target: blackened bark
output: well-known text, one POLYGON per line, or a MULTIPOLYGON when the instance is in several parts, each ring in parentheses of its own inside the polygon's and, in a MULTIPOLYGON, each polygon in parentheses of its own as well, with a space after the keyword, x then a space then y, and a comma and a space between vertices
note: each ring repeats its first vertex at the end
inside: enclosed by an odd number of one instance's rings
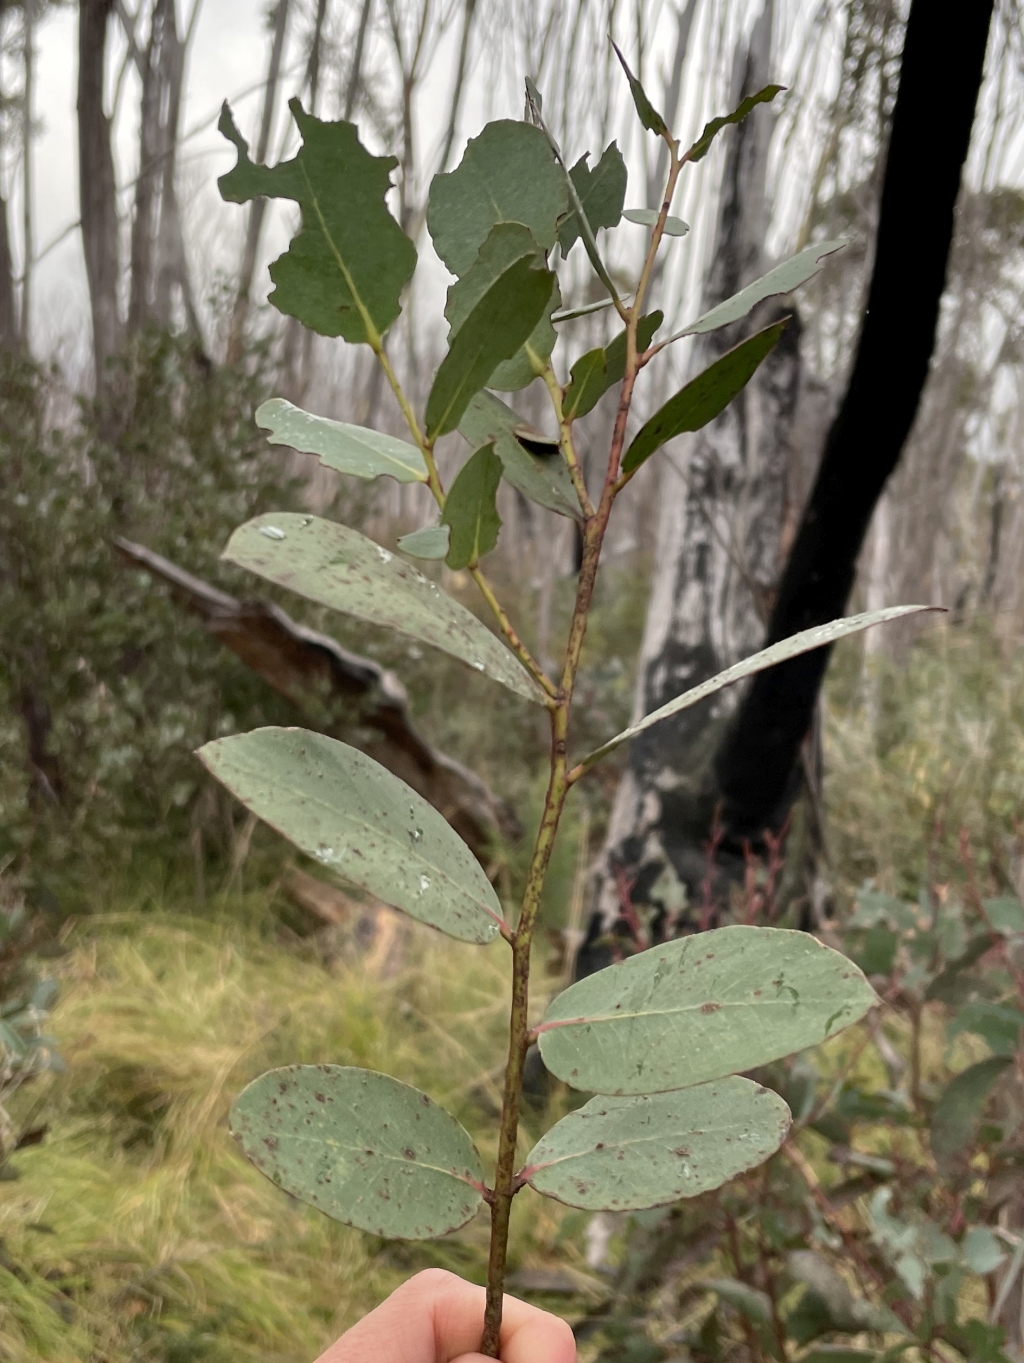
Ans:
POLYGON ((0 198, 0 348, 12 350, 19 346, 19 328, 15 297, 13 260, 11 255, 8 225, 8 213, 6 201, 0 198))
POLYGON ((108 24, 113 0, 79 0, 79 62, 77 99, 81 228, 92 315, 93 345, 97 393, 104 391, 108 360, 121 348, 122 327, 118 306, 119 266, 119 231, 110 121, 104 110, 104 74, 108 24))
MULTIPOLYGON (((954 23, 947 8, 928 0, 914 0, 908 21, 883 186, 875 258, 867 305, 848 388, 829 432, 819 471, 784 570, 767 629, 766 644, 842 615, 853 584, 858 556, 878 499, 897 464, 917 412, 932 353, 953 230, 954 212, 982 77, 993 0, 979 0, 958 9, 954 23)), ((831 650, 824 648, 755 677, 717 754, 715 766, 723 799, 723 824, 732 843, 781 827, 790 806, 799 748, 809 728, 831 650)))

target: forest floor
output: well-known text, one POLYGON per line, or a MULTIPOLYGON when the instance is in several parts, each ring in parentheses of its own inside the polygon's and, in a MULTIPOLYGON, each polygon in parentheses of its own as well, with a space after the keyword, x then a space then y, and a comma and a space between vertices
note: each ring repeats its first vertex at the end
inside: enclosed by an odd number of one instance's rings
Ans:
MULTIPOLYGON (((14 1115, 23 1126, 37 1112, 48 1136, 15 1157, 18 1179, 0 1184, 0 1357, 12 1362, 191 1363, 309 1363, 323 1346, 417 1268, 439 1264, 481 1281, 488 1229, 482 1216, 448 1240, 428 1245, 387 1244, 342 1227, 281 1194, 240 1158, 226 1127, 227 1108, 247 1081, 275 1064, 326 1061, 379 1068, 430 1092, 468 1127, 487 1162, 492 1156, 509 992, 501 949, 463 946, 414 928, 399 965, 354 960, 340 933, 292 933, 277 889, 233 893, 198 911, 187 885, 176 891, 126 883, 96 886, 97 911, 68 925, 65 954, 52 963, 62 994, 49 1024, 68 1067, 64 1074, 28 1087, 16 1099, 14 1115)), ((833 672, 826 730, 831 874, 840 913, 865 877, 897 893, 912 893, 927 863, 934 876, 965 826, 983 859, 1015 865, 1014 816, 1024 805, 1024 661, 995 645, 946 631, 903 663, 865 672, 851 649, 833 672)), ((585 1268, 586 1215, 541 1199, 527 1189, 514 1207, 512 1286, 562 1289, 535 1299, 574 1318, 600 1298, 603 1283, 585 1268)), ((541 965, 539 1006, 557 982, 541 965)), ((524 1143, 540 1134, 540 1120, 526 1114, 524 1143)))

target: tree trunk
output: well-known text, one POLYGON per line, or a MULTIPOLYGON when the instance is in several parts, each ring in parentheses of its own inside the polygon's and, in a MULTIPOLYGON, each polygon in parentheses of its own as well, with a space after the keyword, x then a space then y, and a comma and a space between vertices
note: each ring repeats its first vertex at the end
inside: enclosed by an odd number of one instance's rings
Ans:
MULTIPOLYGON (((783 537, 795 518, 791 503, 809 480, 800 478, 797 465, 806 447, 818 444, 799 429, 819 391, 803 377, 799 348, 800 321, 794 316, 781 342, 736 402, 691 441, 684 461, 667 455, 656 552, 658 570, 646 620, 637 693, 638 714, 646 713, 758 648, 781 566, 783 537)), ((736 704, 735 692, 726 691, 634 741, 617 795, 605 847, 597 869, 591 923, 578 968, 584 973, 608 961, 608 932, 631 922, 633 934, 648 919, 637 946, 672 929, 666 919, 682 909, 684 885, 691 903, 705 874, 704 846, 717 800, 710 763, 715 741, 736 704)), ((768 269, 763 244, 767 231, 766 172, 774 115, 761 108, 734 131, 727 152, 712 267, 702 306, 710 309, 768 269)), ((773 2, 768 0, 751 36, 749 49, 737 54, 732 104, 769 83, 773 2)), ((695 348, 694 367, 701 370, 738 342, 743 334, 793 310, 766 303, 752 322, 711 333, 695 348)))
POLYGON ((122 326, 118 305, 119 263, 119 231, 110 121, 103 108, 104 76, 108 21, 113 0, 79 0, 79 62, 77 95, 81 228, 91 307, 96 390, 99 396, 106 386, 107 362, 121 348, 122 326))
MULTIPOLYGON (((819 470, 780 583, 764 642, 770 643, 842 615, 854 581, 858 557, 877 501, 897 464, 914 421, 929 368, 953 230, 955 208, 982 75, 993 1, 981 0, 960 11, 956 22, 928 0, 914 0, 908 22, 882 193, 875 259, 865 314, 849 384, 827 438, 819 470)), ((727 848, 781 827, 792 803, 799 750, 810 725, 831 649, 821 649, 754 677, 715 760, 727 848)))
POLYGON ((0 197, 0 349, 14 350, 19 346, 19 325, 15 298, 13 261, 10 247, 7 202, 0 197))
POLYGON ((34 245, 33 210, 34 202, 32 145, 35 74, 35 0, 23 0, 23 72, 22 185, 23 255, 20 324, 20 341, 26 352, 30 346, 30 339, 34 245))

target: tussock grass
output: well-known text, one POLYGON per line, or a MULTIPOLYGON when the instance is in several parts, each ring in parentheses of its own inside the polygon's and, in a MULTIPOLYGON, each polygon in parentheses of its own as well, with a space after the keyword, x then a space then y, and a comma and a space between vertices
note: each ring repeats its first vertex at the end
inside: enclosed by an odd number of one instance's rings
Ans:
MULTIPOLYGON (((447 1241, 423 1246, 389 1245, 340 1226, 284 1195, 254 1172, 238 1153, 225 1125, 230 1101, 245 1083, 268 1067, 284 1063, 329 1061, 379 1068, 428 1090, 474 1132, 485 1159, 493 1157, 494 1116, 507 1016, 507 985, 502 943, 486 950, 449 943, 427 930, 414 932, 403 973, 382 982, 355 966, 329 965, 309 942, 284 946, 267 931, 266 899, 251 895, 241 912, 203 919, 164 911, 112 913, 80 922, 61 967, 64 993, 52 1021, 69 1068, 46 1092, 25 1093, 25 1101, 42 1102, 52 1130, 46 1142, 15 1157, 21 1179, 0 1185, 0 1357, 13 1360, 164 1361, 310 1360, 332 1338, 388 1293, 410 1270, 436 1262, 482 1281, 488 1229, 482 1216, 447 1241)), ((513 1257, 516 1263, 543 1261, 553 1249, 573 1262, 583 1219, 531 1194, 517 1208, 513 1257)))

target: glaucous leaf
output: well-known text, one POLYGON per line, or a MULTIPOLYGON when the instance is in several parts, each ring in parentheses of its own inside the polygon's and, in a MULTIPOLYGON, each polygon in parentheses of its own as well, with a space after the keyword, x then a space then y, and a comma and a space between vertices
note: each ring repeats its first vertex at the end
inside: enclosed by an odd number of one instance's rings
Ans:
MULTIPOLYGON (((632 223, 649 227, 653 227, 657 222, 660 215, 659 210, 647 209, 631 209, 624 211, 622 216, 632 223)), ((689 224, 677 217, 669 215, 666 219, 663 230, 666 235, 676 237, 682 237, 690 231, 689 224)))
POLYGON ((777 1094, 745 1078, 733 1077, 683 1090, 640 1097, 597 1097, 559 1121, 530 1152, 522 1177, 539 1192, 572 1206, 590 1210, 633 1210, 662 1205, 710 1191, 771 1156, 785 1140, 791 1121, 789 1109, 777 1094))
POLYGON ((317 455, 325 466, 340 472, 367 479, 388 475, 403 483, 428 481, 426 465, 420 450, 406 442, 370 429, 314 415, 281 398, 273 398, 263 403, 255 413, 256 424, 269 432, 268 443, 286 445, 298 451, 317 455))
POLYGON ((910 605, 886 608, 849 617, 803 631, 768 647, 745 659, 661 706, 590 754, 581 765, 587 767, 648 728, 690 707, 727 686, 791 658, 824 646, 873 626, 911 614, 943 609, 935 606, 910 605))
POLYGON ((541 129, 523 121, 500 120, 487 124, 479 136, 470 140, 460 165, 452 171, 435 176, 430 186, 427 224, 436 252, 452 274, 460 277, 472 267, 491 229, 498 223, 514 222, 526 225, 543 251, 555 244, 558 222, 567 212, 568 202, 564 176, 541 129))
POLYGON ((688 335, 706 333, 733 323, 746 315, 759 303, 767 298, 790 293, 818 274, 827 258, 846 247, 848 243, 844 238, 812 245, 776 267, 732 297, 705 313, 669 338, 675 340, 688 335))
POLYGON ((450 528, 450 545, 446 562, 451 569, 458 569, 473 566, 496 545, 501 523, 496 507, 496 497, 502 474, 502 462, 495 453, 493 444, 487 444, 472 454, 455 479, 448 493, 442 515, 442 522, 450 528))
POLYGON ((421 1091, 381 1073, 352 1067, 325 1064, 289 1066, 269 1071, 246 1086, 231 1108, 230 1129, 243 1151, 259 1171, 285 1191, 339 1221, 383 1238, 436 1239, 466 1224, 482 1205, 483 1175, 478 1155, 469 1134, 453 1117, 421 1091))
POLYGON ((963 1262, 972 1272, 983 1275, 992 1272, 1006 1260, 1006 1249, 987 1226, 976 1226, 967 1231, 962 1242, 961 1251, 963 1262))
POLYGON ((471 398, 484 387, 500 362, 511 358, 529 337, 552 300, 554 277, 548 270, 535 268, 534 259, 520 258, 501 273, 452 336, 449 349, 436 374, 426 405, 426 434, 431 439, 456 429, 471 398))
POLYGON ((989 1093, 998 1078, 1013 1061, 1011 1056, 995 1055, 970 1066, 952 1079, 943 1090, 932 1114, 930 1128, 932 1153, 940 1157, 954 1156, 969 1143, 980 1119, 989 1093))
POLYGON ((706 124, 700 137, 691 147, 686 155, 689 161, 696 162, 705 156, 717 134, 726 126, 742 122, 757 105, 771 101, 787 87, 777 85, 768 85, 758 92, 744 99, 737 108, 728 115, 717 117, 706 124))
POLYGON ((447 653, 527 699, 543 704, 545 696, 514 655, 480 620, 412 566, 353 529, 316 517, 292 513, 266 513, 236 529, 221 557, 316 602, 376 625, 388 627, 447 653))
POLYGON ((1006 896, 984 900, 983 905, 985 912, 986 925, 990 925, 999 934, 1010 937, 1024 932, 1024 907, 1016 897, 1006 896))
POLYGON ((460 940, 483 944, 494 939, 502 922, 500 903, 478 860, 441 814, 402 780, 360 751, 327 736, 297 728, 268 727, 211 741, 197 751, 202 764, 245 806, 308 855, 379 899, 460 940))
POLYGON ((397 542, 400 549, 409 555, 427 560, 443 560, 448 554, 450 539, 450 527, 445 524, 431 527, 425 527, 400 537, 397 542))
POLYGON ((947 1027, 947 1038, 951 1040, 962 1032, 966 1032, 981 1036, 995 1055, 1015 1055, 1020 1046, 1021 1037, 1024 1032, 1024 1013, 1020 1009, 1007 1004, 999 1004, 976 1000, 961 1006, 947 1027))
MULTIPOLYGON (((627 169, 615 141, 608 145, 593 170, 587 165, 589 153, 585 153, 571 168, 569 173, 589 224, 595 232, 601 228, 611 229, 617 226, 620 220, 627 186, 627 169)), ((579 216, 574 210, 558 226, 558 239, 563 256, 567 255, 580 235, 579 216)))
POLYGON ((275 286, 268 301, 321 335, 375 344, 400 314, 400 296, 415 270, 416 250, 384 204, 397 158, 372 156, 360 143, 355 125, 346 121, 324 122, 305 112, 295 98, 288 103, 303 141, 297 156, 274 167, 255 165, 225 103, 218 126, 221 133, 236 145, 238 164, 217 182, 224 200, 241 204, 259 196, 295 200, 300 206, 303 226, 286 251, 269 268, 275 286))
POLYGON ((540 1053, 548 1070, 576 1089, 609 1094, 649 1094, 690 1087, 762 1065, 825 1040, 863 1016, 878 1000, 864 976, 847 958, 804 932, 737 925, 697 934, 656 946, 579 981, 553 999, 538 1029, 540 1053))
POLYGON ((632 72, 618 46, 612 40, 612 45, 627 78, 637 113, 644 127, 659 136, 668 132, 664 119, 653 107, 641 83, 632 72))
MULTIPOLYGON (((530 230, 521 223, 499 223, 491 230, 470 270, 449 289, 445 313, 454 336, 473 308, 504 270, 517 261, 529 257, 539 269, 545 268, 544 256, 530 230)), ((541 316, 519 351, 510 358, 499 363, 488 379, 489 386, 503 390, 515 390, 526 386, 537 377, 527 347, 539 361, 547 360, 558 337, 550 317, 561 302, 557 279, 550 273, 550 295, 541 316)))
POLYGON ((721 1299, 738 1311, 749 1320, 760 1325, 770 1325, 772 1318, 771 1298, 766 1293, 734 1278, 713 1278, 700 1280, 700 1285, 716 1293, 721 1299))
POLYGON ((699 430, 720 414, 745 386, 781 337, 789 319, 784 319, 748 338, 727 352, 670 398, 643 426, 631 443, 622 462, 623 473, 631 473, 641 466, 660 446, 681 433, 699 430))
POLYGON ((527 444, 515 433, 523 427, 520 416, 492 393, 484 391, 477 394, 469 404, 458 428, 474 449, 491 442, 501 462, 506 480, 531 500, 559 514, 579 519, 582 515, 569 472, 556 443, 550 446, 550 453, 535 453, 542 447, 539 442, 527 440, 527 444))
MULTIPOLYGON (((609 388, 621 382, 624 376, 626 359, 626 333, 624 329, 616 335, 606 348, 588 352, 572 367, 563 402, 563 413, 575 419, 586 415, 609 388)), ((663 320, 663 312, 657 310, 640 318, 637 325, 637 349, 640 354, 649 347, 663 320)))

